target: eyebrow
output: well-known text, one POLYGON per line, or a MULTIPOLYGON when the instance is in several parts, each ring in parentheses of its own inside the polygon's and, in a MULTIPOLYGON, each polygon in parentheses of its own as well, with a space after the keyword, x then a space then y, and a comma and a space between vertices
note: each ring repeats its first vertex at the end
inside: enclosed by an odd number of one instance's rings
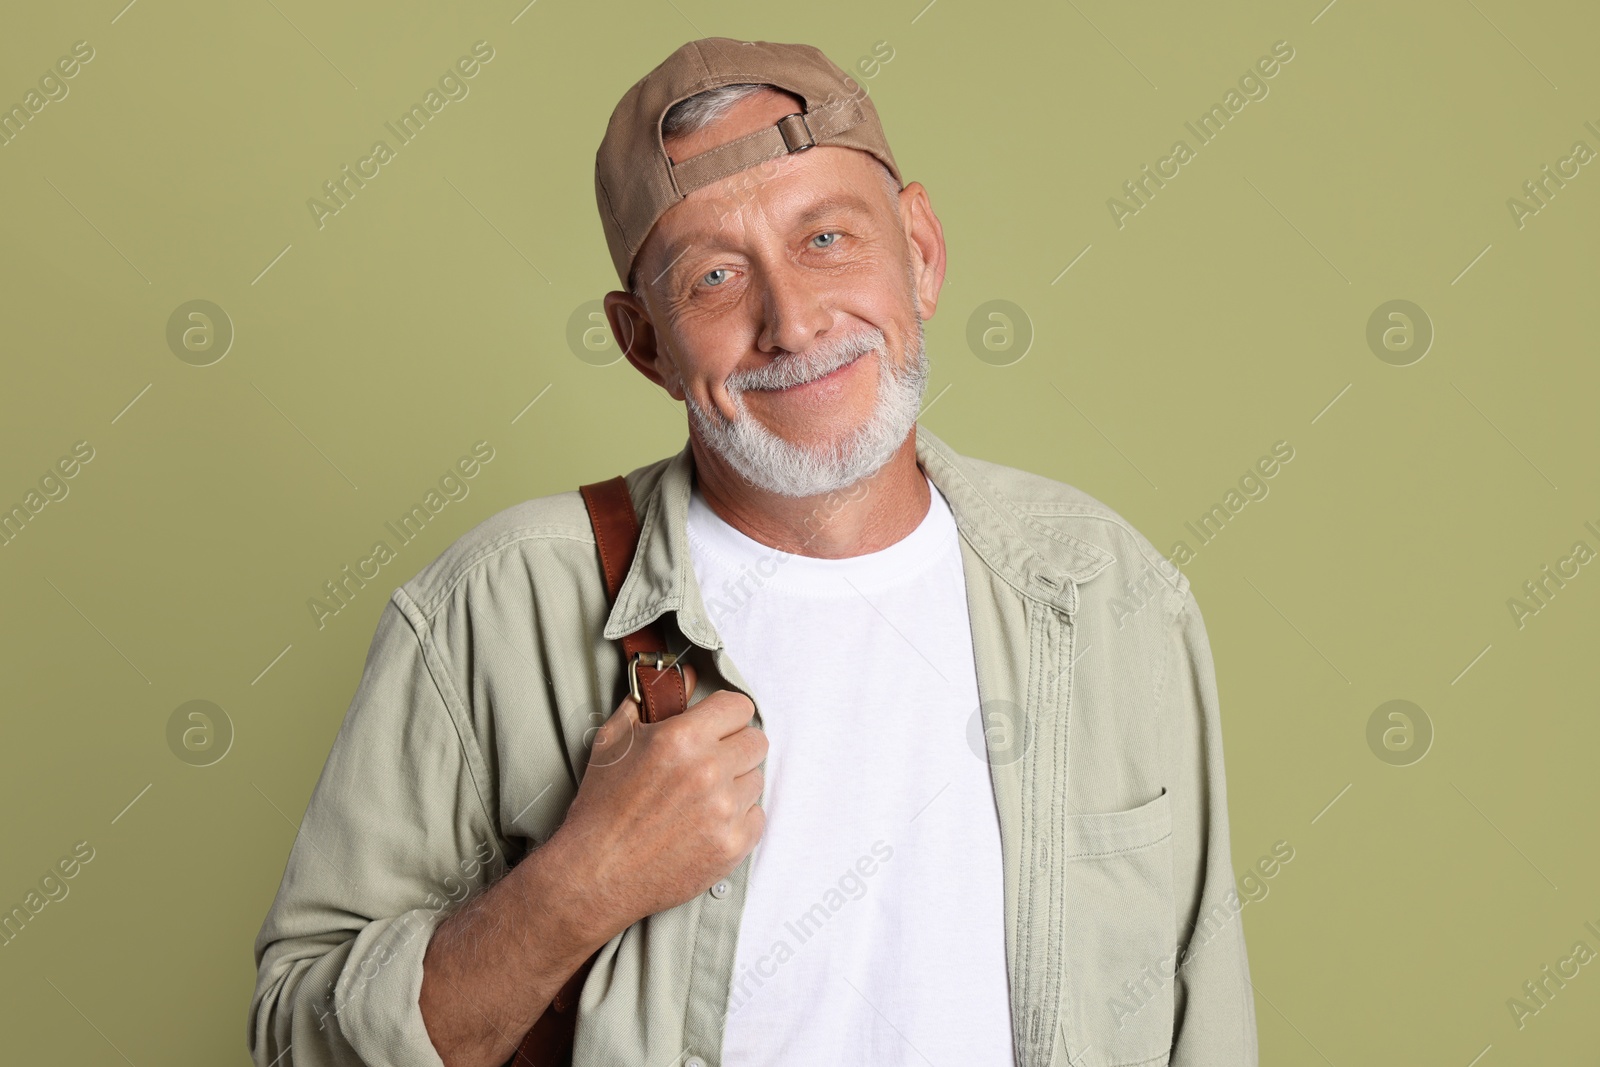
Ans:
MULTIPOLYGON (((816 202, 796 217, 793 223, 794 228, 806 227, 826 215, 842 212, 850 212, 860 215, 871 215, 871 209, 867 202, 854 193, 840 193, 829 195, 816 202)), ((700 243, 706 242, 719 231, 700 229, 691 232, 677 239, 675 243, 664 248, 663 253, 671 255, 668 266, 658 273, 657 278, 663 278, 670 274, 680 259, 700 243)))
POLYGON ((862 214, 870 214, 870 207, 863 199, 853 193, 832 194, 822 199, 800 215, 795 224, 802 226, 807 225, 824 215, 838 211, 852 211, 862 214))

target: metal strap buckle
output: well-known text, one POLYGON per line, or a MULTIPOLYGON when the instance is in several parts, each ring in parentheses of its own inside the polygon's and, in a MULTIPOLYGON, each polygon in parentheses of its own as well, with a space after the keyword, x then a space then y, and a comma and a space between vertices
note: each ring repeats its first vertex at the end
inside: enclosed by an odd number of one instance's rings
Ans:
POLYGON ((629 694, 642 711, 644 705, 638 675, 638 667, 642 659, 645 665, 657 670, 676 668, 682 677, 682 667, 677 653, 647 651, 634 653, 628 664, 629 694))
POLYGON ((788 152, 792 153, 816 146, 816 142, 803 113, 796 113, 781 118, 776 124, 788 152))

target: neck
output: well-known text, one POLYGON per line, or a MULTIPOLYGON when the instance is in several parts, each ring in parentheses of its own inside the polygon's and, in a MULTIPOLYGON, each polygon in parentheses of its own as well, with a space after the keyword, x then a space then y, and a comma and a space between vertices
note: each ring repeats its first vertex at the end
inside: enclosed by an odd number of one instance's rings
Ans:
POLYGON ((694 482, 713 511, 731 526, 758 542, 790 554, 836 559, 882 550, 909 535, 927 515, 932 501, 926 477, 916 459, 915 426, 890 459, 873 474, 844 489, 809 497, 785 497, 749 484, 691 432, 694 482))

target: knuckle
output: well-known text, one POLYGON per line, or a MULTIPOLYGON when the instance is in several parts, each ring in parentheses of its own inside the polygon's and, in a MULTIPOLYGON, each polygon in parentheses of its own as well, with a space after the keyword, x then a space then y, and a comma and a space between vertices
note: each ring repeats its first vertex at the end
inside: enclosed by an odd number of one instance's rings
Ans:
POLYGON ((674 762, 682 761, 688 759, 692 753, 692 736, 679 718, 674 717, 658 724, 655 733, 655 741, 660 747, 664 756, 674 762))
POLYGON ((694 765, 690 772, 692 785, 699 792, 706 794, 715 794, 720 778, 720 773, 714 765, 708 762, 701 762, 694 765))

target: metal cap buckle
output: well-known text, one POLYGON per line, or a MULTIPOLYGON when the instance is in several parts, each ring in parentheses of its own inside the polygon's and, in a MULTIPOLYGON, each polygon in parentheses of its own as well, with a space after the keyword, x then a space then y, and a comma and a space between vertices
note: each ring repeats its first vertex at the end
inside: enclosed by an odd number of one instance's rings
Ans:
POLYGON ((781 118, 776 124, 788 152, 792 153, 816 146, 816 142, 803 113, 796 113, 781 118))
POLYGON ((677 653, 646 651, 635 653, 630 659, 628 665, 629 694, 642 711, 644 704, 638 676, 638 667, 642 659, 645 665, 657 670, 676 668, 682 677, 682 667, 677 653))

